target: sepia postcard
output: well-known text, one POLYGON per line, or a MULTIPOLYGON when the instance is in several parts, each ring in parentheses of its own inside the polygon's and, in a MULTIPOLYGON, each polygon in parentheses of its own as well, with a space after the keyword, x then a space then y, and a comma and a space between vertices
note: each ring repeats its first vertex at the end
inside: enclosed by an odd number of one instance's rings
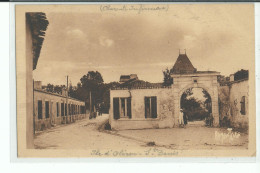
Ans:
POLYGON ((128 158, 153 157, 157 158, 184 157, 256 157, 255 71, 255 27, 254 4, 166 4, 154 4, 131 4, 15 5, 15 38, 17 94, 17 136, 18 158, 38 158, 75 157, 98 158, 128 158))

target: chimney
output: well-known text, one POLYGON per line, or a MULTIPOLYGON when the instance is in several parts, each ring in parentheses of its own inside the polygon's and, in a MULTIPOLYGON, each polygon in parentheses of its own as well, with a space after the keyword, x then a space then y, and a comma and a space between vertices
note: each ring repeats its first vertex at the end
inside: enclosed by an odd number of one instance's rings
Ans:
POLYGON ((42 81, 34 81, 34 89, 42 90, 42 81))
POLYGON ((138 79, 137 74, 130 74, 130 79, 138 79))
POLYGON ((234 81, 234 74, 232 74, 228 77, 230 77, 230 81, 234 81))
POLYGON ((67 92, 66 88, 62 88, 62 96, 67 96, 67 92))

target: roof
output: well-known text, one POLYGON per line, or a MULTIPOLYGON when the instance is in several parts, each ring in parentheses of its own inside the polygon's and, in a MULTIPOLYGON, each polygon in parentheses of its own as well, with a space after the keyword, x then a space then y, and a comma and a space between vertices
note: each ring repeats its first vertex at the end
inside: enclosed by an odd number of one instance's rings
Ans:
POLYGON ((159 88, 163 87, 163 84, 161 83, 152 83, 137 79, 131 79, 129 80, 124 83, 123 83, 116 87, 117 88, 129 88, 127 89, 136 88, 144 88, 148 87, 153 88, 159 88))
POLYGON ((69 97, 64 96, 57 93, 48 92, 44 90, 40 89, 38 89, 34 88, 34 92, 35 91, 47 94, 56 96, 70 99, 81 102, 85 103, 83 102, 85 101, 80 100, 75 98, 69 97))
POLYGON ((130 75, 121 75, 120 77, 120 81, 122 79, 130 79, 130 75))
POLYGON ((120 82, 124 82, 134 79, 134 80, 138 79, 137 74, 131 74, 129 75, 121 75, 120 78, 120 82))
POLYGON ((32 42, 33 60, 33 70, 36 69, 37 64, 40 53, 42 46, 44 40, 45 32, 49 23, 46 17, 46 14, 41 12, 29 12, 31 13, 26 13, 26 21, 31 31, 32 37, 32 42))
POLYGON ((196 72, 196 68, 194 68, 194 67, 189 59, 186 54, 179 54, 179 55, 173 67, 170 71, 172 74, 190 73, 194 73, 196 72))

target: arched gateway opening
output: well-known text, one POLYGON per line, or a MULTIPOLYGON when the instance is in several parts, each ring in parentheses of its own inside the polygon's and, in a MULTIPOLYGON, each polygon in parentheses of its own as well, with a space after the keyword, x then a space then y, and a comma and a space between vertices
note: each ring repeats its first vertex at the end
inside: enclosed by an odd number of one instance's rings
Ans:
MULTIPOLYGON (((171 78, 173 91, 175 96, 177 96, 174 101, 174 123, 176 127, 179 123, 180 119, 182 113, 180 111, 182 107, 181 100, 183 93, 184 93, 191 88, 201 88, 207 92, 204 93, 207 93, 210 98, 208 105, 211 108, 207 110, 207 114, 211 115, 213 120, 212 125, 216 127, 217 126, 219 125, 218 99, 218 87, 217 76, 221 73, 214 71, 198 71, 192 64, 185 52, 185 54, 179 54, 179 55, 173 67, 170 71, 170 76, 171 78)), ((195 114, 194 112, 193 115, 195 114)), ((201 118, 203 117, 202 115, 201 118)))
POLYGON ((185 90, 182 94, 180 98, 180 109, 183 113, 182 116, 183 114, 184 125, 195 126, 212 126, 213 124, 212 109, 212 100, 210 95, 206 90, 202 88, 193 87, 185 90))

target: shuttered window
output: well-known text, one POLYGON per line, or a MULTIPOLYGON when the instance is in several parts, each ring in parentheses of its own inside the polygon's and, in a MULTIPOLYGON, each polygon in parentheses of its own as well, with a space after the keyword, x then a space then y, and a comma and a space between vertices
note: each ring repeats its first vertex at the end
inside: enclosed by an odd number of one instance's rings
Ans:
POLYGON ((131 109, 131 98, 129 98, 131 97, 127 98, 127 116, 130 118, 132 118, 131 109))
POLYGON ((114 115, 114 119, 119 119, 120 118, 119 111, 119 98, 113 98, 113 107, 114 115))
POLYGON ((45 117, 46 119, 49 118, 49 101, 45 101, 45 117))
POLYGON ((245 97, 244 95, 241 99, 241 103, 240 101, 241 106, 241 110, 240 111, 242 115, 246 115, 245 101, 245 97))
POLYGON ((153 96, 155 97, 145 97, 145 101, 144 99, 145 105, 145 118, 157 118, 157 97, 153 96))
POLYGON ((65 105, 65 116, 67 116, 67 109, 68 105, 66 103, 65 105))
POLYGON ((57 118, 59 115, 59 103, 57 101, 56 106, 57 118))
POLYGON ((127 118, 132 118, 131 109, 131 98, 129 97, 127 98, 113 98, 113 109, 114 119, 126 118, 129 117, 127 118))
POLYGON ((70 117, 71 113, 71 104, 68 104, 68 114, 70 117))
POLYGON ((61 103, 61 116, 64 116, 64 103, 61 103))
POLYGON ((42 119, 42 101, 40 99, 38 102, 38 119, 42 119))

